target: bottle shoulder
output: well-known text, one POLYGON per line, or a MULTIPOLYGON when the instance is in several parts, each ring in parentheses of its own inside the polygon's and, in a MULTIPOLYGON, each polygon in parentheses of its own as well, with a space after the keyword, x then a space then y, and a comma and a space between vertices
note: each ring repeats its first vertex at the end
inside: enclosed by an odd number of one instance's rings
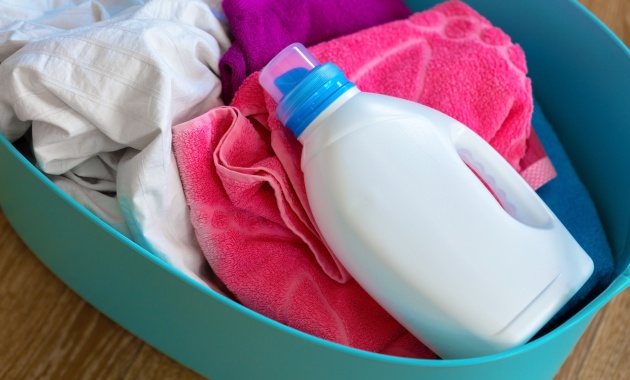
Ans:
POLYGON ((389 96, 364 92, 359 92, 346 101, 340 106, 313 125, 309 127, 307 131, 301 140, 305 147, 309 145, 318 145, 327 144, 349 134, 375 127, 380 127, 380 134, 385 138, 392 133, 392 128, 405 128, 409 134, 421 134, 428 138, 430 133, 450 140, 459 130, 466 127, 454 119, 432 108, 413 102, 389 96))
POLYGON ((407 146, 419 155, 439 156, 441 151, 452 150, 453 136, 464 126, 453 119, 435 110, 409 101, 376 94, 358 93, 312 128, 309 125, 308 133, 303 137, 302 167, 307 166, 310 161, 323 152, 334 147, 335 151, 349 149, 361 156, 360 149, 366 149, 372 153, 382 150, 386 146, 391 146, 395 149, 402 149, 407 146))
POLYGON ((399 119, 422 119, 429 122, 436 127, 451 125, 459 123, 450 117, 434 109, 418 103, 385 95, 366 92, 359 92, 326 118, 322 124, 334 124, 336 128, 342 128, 349 125, 382 123, 388 120, 399 119))

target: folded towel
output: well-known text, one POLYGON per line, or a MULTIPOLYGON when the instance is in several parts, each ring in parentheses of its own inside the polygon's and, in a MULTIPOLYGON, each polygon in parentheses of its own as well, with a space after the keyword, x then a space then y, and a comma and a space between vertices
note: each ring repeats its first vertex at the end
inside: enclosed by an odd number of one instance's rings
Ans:
MULTIPOLYGON (((435 356, 391 317, 353 280, 349 280, 348 275, 326 248, 299 196, 284 166, 281 158, 291 159, 297 152, 295 142, 287 130, 279 126, 271 131, 257 122, 248 120, 237 107, 222 107, 173 128, 174 145, 176 156, 197 236, 211 266, 240 302, 258 312, 300 330, 332 341, 370 351, 395 353, 402 356, 431 358, 435 356)), ((251 95, 263 98, 261 92, 251 95)), ((295 166, 293 174, 300 170, 295 166)))
POLYGON ((271 1, 267 0, 224 0, 223 7, 234 37, 233 44, 220 61, 220 71, 223 90, 222 96, 226 104, 230 102, 239 87, 248 75, 263 68, 280 50, 294 42, 300 42, 308 46, 361 30, 368 27, 408 17, 411 13, 402 0, 338 0, 332 1, 310 0, 271 1))
MULTIPOLYGON (((220 108, 173 128, 174 150, 197 238, 212 268, 244 305, 273 319, 320 337, 365 350, 404 356, 430 358, 435 356, 391 317, 354 281, 327 248, 316 227, 308 205, 300 163, 301 145, 274 115, 276 104, 260 87, 256 73, 247 78, 237 93, 230 107, 220 108)), ((510 43, 509 38, 464 4, 454 1, 415 15, 408 19, 385 24, 315 46, 311 50, 321 62, 332 60, 363 90, 391 95, 425 103, 459 118, 488 140, 517 168, 524 154, 532 107, 531 91, 522 51, 510 43)))
MULTIPOLYGON (((530 80, 526 76, 527 69, 523 51, 518 45, 512 44, 509 37, 461 1, 451 1, 438 5, 430 10, 415 14, 405 21, 393 22, 384 27, 376 27, 326 43, 324 48, 318 46, 311 50, 321 62, 334 61, 361 90, 389 95, 421 103, 445 113, 466 125, 487 141, 518 171, 522 172, 521 161, 526 155, 527 141, 531 131, 532 98, 530 80)), ((556 174, 551 170, 540 183, 544 183, 556 174)))
POLYGON ((594 263, 594 271, 590 278, 583 286, 540 332, 539 336, 557 327, 585 306, 604 290, 613 281, 615 268, 612 253, 596 210, 588 192, 572 166, 567 155, 544 114, 539 104, 535 102, 532 123, 546 151, 553 162, 558 174, 556 178, 536 191, 539 195, 562 222, 576 240, 589 255, 594 263))

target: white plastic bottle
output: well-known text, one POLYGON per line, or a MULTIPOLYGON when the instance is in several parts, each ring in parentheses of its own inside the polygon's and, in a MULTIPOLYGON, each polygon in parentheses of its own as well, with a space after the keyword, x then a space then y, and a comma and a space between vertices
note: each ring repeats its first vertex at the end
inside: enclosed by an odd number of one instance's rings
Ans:
POLYGON ((527 342, 577 291, 592 274, 593 262, 552 212, 509 164, 489 145, 463 124, 433 109, 401 99, 359 91, 333 63, 319 64, 303 46, 294 43, 276 56, 260 74, 260 83, 280 103, 276 114, 303 144, 302 165, 309 202, 319 229, 336 256, 368 293, 413 334, 444 359, 476 357, 500 352, 527 342), (493 190, 500 203, 470 169, 474 169, 493 190))

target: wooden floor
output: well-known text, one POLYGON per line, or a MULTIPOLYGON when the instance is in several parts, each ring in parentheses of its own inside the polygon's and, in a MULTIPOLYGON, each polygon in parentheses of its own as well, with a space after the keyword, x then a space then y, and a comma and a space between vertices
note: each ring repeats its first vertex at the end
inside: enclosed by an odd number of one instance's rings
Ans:
MULTIPOLYGON (((14 232, 0 210, 0 379, 196 379, 200 377, 136 338, 90 306, 68 288, 40 263, 14 232)), ((630 379, 630 291, 625 291, 599 312, 559 373, 556 379, 630 379)), ((630 0, 581 0, 583 4, 593 12, 630 46, 630 0)))

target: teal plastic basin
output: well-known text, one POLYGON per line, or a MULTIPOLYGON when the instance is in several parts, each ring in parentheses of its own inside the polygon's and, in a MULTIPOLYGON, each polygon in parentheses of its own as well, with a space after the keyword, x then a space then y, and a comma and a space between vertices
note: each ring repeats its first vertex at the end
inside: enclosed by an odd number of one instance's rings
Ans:
MULTIPOLYGON (((4 137, 0 136, 0 203, 11 224, 31 249, 53 272, 82 297, 122 326, 153 346, 199 373, 214 379, 485 379, 504 378, 543 379, 553 377, 598 310, 629 285, 630 250, 627 245, 630 215, 630 142, 630 108, 627 103, 630 86, 630 53, 608 29, 578 3, 570 0, 468 0, 469 4, 510 35, 525 50, 536 96, 569 154, 576 169, 592 195, 615 257, 617 278, 607 290, 562 326, 536 341, 501 354, 466 360, 415 360, 374 354, 335 344, 292 329, 260 315, 185 277, 109 227, 58 189, 22 156, 4 137)), ((408 0, 413 10, 422 10, 434 5, 436 1, 408 0)))

